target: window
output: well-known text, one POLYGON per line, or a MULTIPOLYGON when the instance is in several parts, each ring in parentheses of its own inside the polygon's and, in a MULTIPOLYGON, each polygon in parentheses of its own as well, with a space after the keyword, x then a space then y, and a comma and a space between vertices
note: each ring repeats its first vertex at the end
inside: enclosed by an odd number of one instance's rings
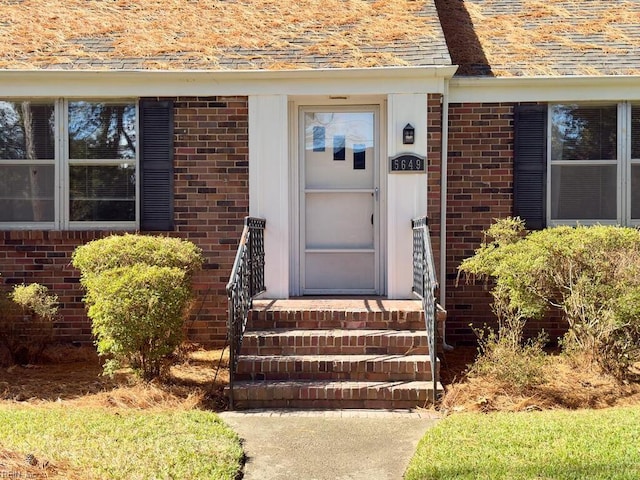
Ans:
POLYGON ((0 202, 0 223, 9 228, 72 228, 113 227, 134 228, 137 220, 137 107, 135 102, 75 101, 58 100, 54 101, 21 100, 17 101, 0 101, 0 202))
POLYGON ((136 109, 134 104, 91 103, 87 102, 68 102, 68 167, 69 189, 68 215, 71 222, 89 221, 134 222, 136 218, 136 109))
POLYGON ((551 224, 566 223, 593 223, 640 224, 640 107, 626 103, 599 105, 586 104, 574 105, 561 104, 549 106, 549 120, 548 217, 551 224))
POLYGON ((0 222, 22 223, 27 222, 53 222, 55 218, 55 153, 56 149, 54 136, 55 108, 53 102, 32 102, 26 101, 16 102, 0 101, 0 222))
POLYGON ((636 221, 640 220, 640 106, 635 105, 631 107, 630 152, 630 211, 632 221, 636 221))
POLYGON ((615 104, 517 104, 514 108, 514 159, 513 214, 524 219, 528 229, 540 229, 548 225, 567 224, 591 224, 595 223, 640 226, 640 103, 622 102, 615 104))
POLYGON ((617 105, 597 106, 555 105, 550 108, 550 126, 551 130, 550 141, 551 220, 581 220, 616 221, 618 217, 617 194, 619 156, 617 134, 617 105))

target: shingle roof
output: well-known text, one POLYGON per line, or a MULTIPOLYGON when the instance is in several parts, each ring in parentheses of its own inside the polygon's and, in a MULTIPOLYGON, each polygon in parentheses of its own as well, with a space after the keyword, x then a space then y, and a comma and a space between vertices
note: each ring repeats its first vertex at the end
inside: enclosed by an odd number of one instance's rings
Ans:
POLYGON ((451 65, 450 59, 433 0, 102 0, 0 0, 0 69, 79 69, 176 70, 291 69, 314 68, 451 65))
POLYGON ((532 76, 547 75, 613 75, 640 74, 640 0, 436 0, 454 65, 460 65, 457 75, 532 76))

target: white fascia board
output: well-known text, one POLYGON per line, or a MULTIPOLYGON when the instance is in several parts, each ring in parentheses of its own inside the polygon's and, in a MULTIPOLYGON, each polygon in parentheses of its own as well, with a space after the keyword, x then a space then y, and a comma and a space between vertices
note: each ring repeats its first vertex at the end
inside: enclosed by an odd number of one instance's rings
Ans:
POLYGON ((457 67, 445 66, 427 67, 396 67, 353 69, 334 69, 266 71, 128 71, 8 70, 0 71, 0 89, 3 97, 113 97, 227 95, 301 95, 334 94, 347 95, 401 93, 438 93, 444 90, 444 82, 453 76, 457 67))
POLYGON ((640 76, 555 76, 553 77, 515 77, 493 78, 463 77, 453 78, 449 83, 450 103, 511 102, 547 102, 640 100, 640 76))

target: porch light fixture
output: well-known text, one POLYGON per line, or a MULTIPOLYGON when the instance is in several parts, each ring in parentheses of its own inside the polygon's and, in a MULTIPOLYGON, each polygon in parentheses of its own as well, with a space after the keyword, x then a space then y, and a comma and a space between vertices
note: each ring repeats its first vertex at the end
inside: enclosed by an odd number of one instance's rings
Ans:
POLYGON ((409 123, 404 127, 403 132, 403 137, 402 135, 403 140, 403 144, 414 144, 415 136, 415 131, 414 127, 410 124, 409 123))

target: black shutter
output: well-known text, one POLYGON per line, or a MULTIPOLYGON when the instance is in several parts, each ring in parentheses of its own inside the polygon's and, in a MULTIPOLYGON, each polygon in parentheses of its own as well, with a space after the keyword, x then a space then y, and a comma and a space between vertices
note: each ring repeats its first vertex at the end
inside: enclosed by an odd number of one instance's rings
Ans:
POLYGON ((546 226, 546 183, 547 161, 547 105, 516 105, 514 113, 514 179, 513 196, 514 200, 513 211, 514 216, 518 216, 525 221, 526 228, 532 230, 541 229, 546 226))
POLYGON ((140 189, 141 199, 140 203, 141 231, 164 231, 173 230, 173 205, 174 201, 173 188, 174 184, 173 175, 173 132, 174 128, 173 115, 173 101, 145 100, 140 100, 140 141, 141 185, 140 189))

